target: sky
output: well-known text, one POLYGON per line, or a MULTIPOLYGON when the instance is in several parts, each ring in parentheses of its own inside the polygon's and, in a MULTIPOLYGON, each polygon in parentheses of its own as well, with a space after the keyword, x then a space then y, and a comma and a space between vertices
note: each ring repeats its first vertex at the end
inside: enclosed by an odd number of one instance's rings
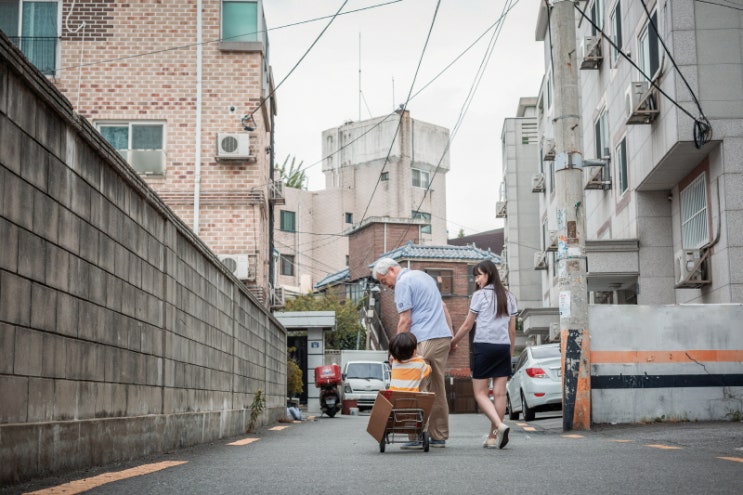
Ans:
POLYGON ((303 163, 309 179, 309 190, 324 189, 324 178, 321 172, 321 135, 324 130, 340 126, 347 122, 387 115, 413 95, 407 106, 412 118, 448 128, 451 134, 450 170, 447 176, 447 225, 449 238, 456 237, 461 230, 466 236, 502 227, 502 220, 494 217, 502 176, 501 134, 504 119, 515 117, 520 97, 537 96, 544 72, 543 44, 534 40, 539 0, 347 0, 342 12, 374 7, 336 17, 316 43, 317 38, 345 0, 265 0, 263 4, 269 37, 269 58, 276 87, 275 159, 280 165, 288 155, 303 163), (495 32, 499 33, 488 58, 488 46, 495 32), (512 6, 502 18, 506 3, 512 6))

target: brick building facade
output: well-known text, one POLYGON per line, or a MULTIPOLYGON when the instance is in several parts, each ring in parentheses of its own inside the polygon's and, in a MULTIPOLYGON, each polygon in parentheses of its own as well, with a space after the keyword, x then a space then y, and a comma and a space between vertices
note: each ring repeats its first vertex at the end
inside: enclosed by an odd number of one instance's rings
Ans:
POLYGON ((200 0, 197 4, 175 0, 148 0, 136 2, 90 0, 60 1, 50 7, 57 17, 47 16, 57 27, 59 44, 56 62, 45 70, 81 116, 87 117, 169 206, 218 255, 263 302, 270 298, 272 282, 270 259, 272 204, 272 125, 275 112, 272 77, 268 59, 268 42, 261 1, 224 2, 220 0, 200 0))

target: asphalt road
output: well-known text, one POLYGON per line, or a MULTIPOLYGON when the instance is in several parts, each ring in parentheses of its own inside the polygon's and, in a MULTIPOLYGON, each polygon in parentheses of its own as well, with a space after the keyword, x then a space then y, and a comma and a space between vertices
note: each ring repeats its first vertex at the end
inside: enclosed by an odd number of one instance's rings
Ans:
POLYGON ((385 453, 380 453, 378 444, 366 431, 368 412, 357 416, 323 417, 298 423, 274 425, 283 429, 264 428, 256 434, 178 451, 130 463, 89 470, 18 486, 1 488, 0 494, 23 493, 72 482, 71 488, 82 478, 97 480, 100 475, 115 477, 124 470, 165 461, 183 463, 157 471, 106 483, 85 492, 95 494, 323 494, 514 494, 589 494, 668 493, 743 494, 743 422, 688 423, 610 426, 597 426, 588 432, 562 432, 562 417, 543 413, 533 422, 511 422, 510 444, 503 450, 485 449, 481 446, 487 431, 486 417, 475 414, 452 415, 450 422, 452 434, 445 449, 431 448, 429 452, 401 450, 398 444, 387 445, 385 453), (252 442, 242 445, 228 445, 232 441, 245 439, 252 442))

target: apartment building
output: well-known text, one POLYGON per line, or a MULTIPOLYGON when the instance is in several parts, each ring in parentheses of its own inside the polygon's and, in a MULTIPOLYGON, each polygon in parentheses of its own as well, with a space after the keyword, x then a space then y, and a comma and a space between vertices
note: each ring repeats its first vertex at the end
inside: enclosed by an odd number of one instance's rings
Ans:
MULTIPOLYGON (((425 245, 445 245, 447 241, 446 222, 446 174, 449 170, 449 132, 445 128, 410 118, 409 111, 347 124, 322 132, 322 170, 325 177, 325 190, 313 191, 285 188, 284 195, 286 203, 276 208, 274 221, 277 227, 275 235, 277 283, 287 292, 307 293, 321 280, 343 270, 349 265, 349 233, 371 218, 412 219, 411 226, 419 242, 425 245)), ((390 246, 400 239, 388 239, 390 246)))
MULTIPOLYGON (((584 186, 586 229, 587 277, 590 304, 742 303, 743 299, 743 205, 738 192, 743 181, 743 62, 740 47, 743 13, 729 6, 686 0, 632 2, 625 0, 596 0, 576 3, 576 64, 579 69, 584 186)), ((544 174, 545 188, 540 194, 540 253, 533 264, 542 273, 542 309, 523 315, 525 333, 544 325, 545 321, 559 322, 555 250, 556 210, 553 119, 557 117, 554 105, 554 86, 547 6, 541 5, 536 28, 537 41, 545 41, 545 75, 537 104, 540 139, 539 173, 544 174)))
POLYGON ((276 108, 269 57, 269 46, 261 0, 198 0, 190 3, 177 0, 144 0, 139 2, 82 0, 3 0, 0 4, 0 27, 24 52, 29 59, 57 85, 81 116, 87 118, 185 223, 211 248, 260 300, 269 303, 272 284, 270 257, 272 207, 280 198, 281 187, 272 187, 272 136, 276 108))

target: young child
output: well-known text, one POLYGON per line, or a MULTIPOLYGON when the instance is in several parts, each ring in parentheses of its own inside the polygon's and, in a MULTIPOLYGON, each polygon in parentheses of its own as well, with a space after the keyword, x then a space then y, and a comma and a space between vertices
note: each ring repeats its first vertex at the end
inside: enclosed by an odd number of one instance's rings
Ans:
POLYGON ((391 363, 391 381, 389 389, 393 390, 413 392, 419 392, 420 384, 423 379, 431 373, 431 367, 424 359, 416 354, 417 342, 416 336, 409 332, 403 332, 395 335, 391 340, 389 346, 389 351, 392 356, 391 363))

